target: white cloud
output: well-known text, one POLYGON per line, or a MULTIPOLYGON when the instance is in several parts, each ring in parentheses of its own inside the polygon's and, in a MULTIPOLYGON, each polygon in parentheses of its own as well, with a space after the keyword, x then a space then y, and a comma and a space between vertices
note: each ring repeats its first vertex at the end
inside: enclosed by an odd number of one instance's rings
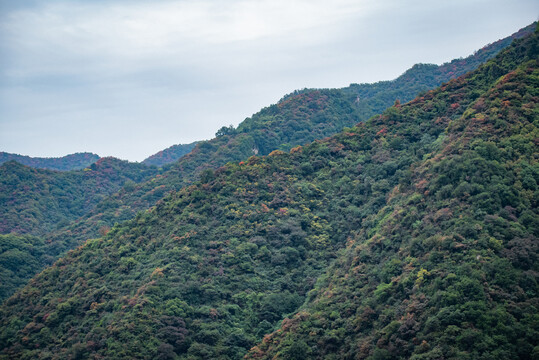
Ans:
POLYGON ((204 47, 278 37, 282 40, 291 39, 301 33, 303 42, 318 43, 321 37, 327 36, 328 26, 365 14, 373 6, 364 1, 337 0, 329 1, 296 1, 274 0, 252 1, 228 1, 225 5, 220 2, 204 0, 196 1, 134 3, 130 6, 120 2, 105 6, 100 2, 53 2, 40 8, 18 10, 5 17, 2 22, 2 29, 5 39, 21 53, 45 53, 49 58, 80 57, 118 58, 132 61, 147 57, 154 58, 159 55, 169 55, 182 53, 188 56, 190 51, 204 47))

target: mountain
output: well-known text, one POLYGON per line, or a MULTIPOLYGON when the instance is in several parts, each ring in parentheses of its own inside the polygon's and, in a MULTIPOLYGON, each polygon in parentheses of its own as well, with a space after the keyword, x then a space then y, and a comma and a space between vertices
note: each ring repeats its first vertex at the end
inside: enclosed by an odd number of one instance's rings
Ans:
POLYGON ((156 173, 158 169, 141 164, 128 162, 113 158, 101 158, 97 162, 82 170, 77 170, 61 172, 42 169, 36 169, 11 161, 0 166, 0 234, 12 233, 42 235, 65 224, 83 215, 91 209, 106 196, 117 191, 127 182, 139 182, 156 173))
POLYGON ((53 158, 48 158, 32 157, 4 152, 0 152, 0 164, 10 161, 15 161, 21 164, 35 168, 64 171, 73 170, 79 170, 85 168, 94 163, 101 158, 97 155, 89 152, 71 154, 63 157, 53 158))
POLYGON ((535 24, 531 24, 509 37, 496 42, 477 51, 474 55, 439 66, 433 65, 417 65, 395 80, 369 84, 353 85, 343 89, 314 89, 298 91, 286 96, 276 104, 265 108, 251 117, 246 119, 235 129, 231 127, 224 127, 219 130, 214 139, 197 143, 193 150, 174 163, 165 165, 162 172, 146 182, 122 190, 103 200, 97 207, 75 222, 48 235, 48 242, 63 250, 72 248, 87 239, 99 236, 97 229, 130 219, 137 213, 149 208, 171 191, 178 191, 198 179, 203 172, 209 169, 216 169, 228 162, 238 162, 254 155, 266 155, 276 149, 287 151, 295 146, 304 144, 333 135, 344 128, 365 120, 394 104, 396 99, 412 99, 418 92, 438 86, 458 75, 474 69, 483 61, 495 55, 510 43, 513 38, 520 38, 532 34, 535 24))
POLYGON ((89 240, 33 279, 0 307, 0 347, 5 358, 43 358, 239 359, 248 352, 247 358, 319 359, 356 358, 387 359, 531 359, 537 355, 539 334, 537 322, 539 208, 538 119, 539 47, 537 33, 515 43, 476 71, 452 81, 405 104, 397 104, 383 113, 333 136, 286 152, 277 150, 264 157, 255 157, 203 172, 200 181, 168 195, 152 209, 112 228, 103 238, 89 240))
POLYGON ((370 84, 352 84, 348 87, 341 90, 354 97, 360 119, 366 119, 380 113, 393 104, 397 98, 401 102, 407 102, 413 99, 420 93, 431 89, 473 70, 496 55, 514 40, 530 35, 534 30, 537 23, 533 23, 510 36, 485 46, 466 58, 455 59, 450 62, 441 65, 429 64, 416 64, 396 79, 389 81, 382 81, 370 84))
POLYGON ((180 144, 171 146, 149 157, 141 162, 148 165, 162 166, 176 161, 182 157, 190 152, 198 142, 194 142, 189 144, 180 144))
MULTIPOLYGON (((102 158, 84 170, 62 171, 63 172, 32 168, 13 161, 6 162, 0 166, 0 234, 10 234, 0 237, 0 300, 12 294, 18 287, 45 267, 51 264, 64 249, 59 249, 48 241, 45 235, 68 224, 91 210, 105 197, 125 186, 131 186, 156 174, 157 168, 135 163, 130 163, 113 158, 102 158)), ((104 224, 96 224, 98 233, 104 233, 107 228, 104 224)))
POLYGON ((539 356, 539 328, 537 324, 538 291, 539 181, 538 145, 539 123, 539 48, 536 33, 532 38, 516 43, 507 51, 476 72, 413 101, 405 107, 392 109, 375 121, 390 133, 396 126, 407 126, 424 116, 431 121, 447 124, 440 146, 409 169, 406 177, 388 195, 384 206, 348 239, 346 250, 320 279, 301 309, 249 352, 248 359, 296 358, 302 359, 533 359, 539 356), (457 117, 451 114, 464 106, 465 110, 457 117))
MULTIPOLYGON (((60 187, 51 192, 45 191, 38 186, 34 187, 34 182, 39 180, 28 174, 25 189, 4 187, 0 194, 11 194, 19 203, 16 207, 5 201, 0 203, 0 214, 4 214, 2 233, 10 232, 36 234, 44 244, 43 255, 37 262, 41 269, 66 251, 76 247, 88 239, 99 237, 115 224, 131 219, 140 211, 148 209, 169 193, 188 186, 207 170, 217 168, 231 161, 240 161, 252 155, 267 155, 276 148, 287 151, 297 144, 302 144, 332 135, 346 127, 365 120, 378 109, 382 110, 394 103, 396 97, 411 98, 415 92, 454 76, 456 71, 460 73, 477 65, 479 61, 493 55, 510 42, 508 37, 478 51, 475 55, 443 65, 416 66, 394 81, 371 84, 352 85, 344 89, 317 89, 300 91, 286 96, 275 105, 270 106, 242 122, 237 128, 223 127, 217 133, 215 139, 198 143, 192 151, 175 163, 165 165, 148 180, 127 181, 122 188, 107 188, 108 197, 97 189, 90 188, 88 193, 99 192, 83 207, 80 202, 81 187, 74 191, 78 196, 72 197, 73 190, 65 191, 61 189, 63 179, 59 180, 60 187), (423 67, 426 71, 417 71, 423 67), (386 93, 393 95, 384 97, 386 93)), ((9 268, 17 274, 17 266, 24 267, 26 263, 8 260, 9 264, 0 262, 0 267, 9 268)), ((511 36, 517 39, 531 32, 531 25, 511 36)), ((10 294, 15 290, 8 281, 3 281, 9 287, 3 294, 10 294)), ((10 171, 0 171, 0 184, 3 177, 10 176, 10 171)), ((29 275, 28 271, 21 271, 21 279, 29 275)), ((29 261, 37 259, 25 258, 29 261)))

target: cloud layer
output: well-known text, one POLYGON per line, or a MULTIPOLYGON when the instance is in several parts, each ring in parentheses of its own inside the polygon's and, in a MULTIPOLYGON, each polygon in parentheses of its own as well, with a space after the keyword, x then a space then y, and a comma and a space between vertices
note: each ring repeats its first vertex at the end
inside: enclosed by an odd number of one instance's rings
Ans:
POLYGON ((0 0, 0 150, 38 156, 57 156, 77 151, 90 151, 132 160, 140 160, 172 144, 208 138, 222 125, 237 124, 262 107, 275 102, 285 94, 299 88, 345 86, 352 82, 368 82, 394 78, 416 62, 444 62, 469 53, 487 43, 508 35, 536 19, 539 7, 534 1, 515 1, 509 10, 504 1, 438 1, 414 0, 407 3, 404 9, 399 1, 345 0, 326 1, 242 0, 223 2, 211 0, 193 1, 83 1, 15 2, 0 0))

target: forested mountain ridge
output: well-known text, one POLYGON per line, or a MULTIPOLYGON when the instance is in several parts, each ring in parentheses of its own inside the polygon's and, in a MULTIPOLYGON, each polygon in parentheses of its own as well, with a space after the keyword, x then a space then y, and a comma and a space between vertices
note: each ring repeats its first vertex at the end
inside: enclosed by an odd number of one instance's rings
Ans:
POLYGON ((95 154, 86 152, 82 153, 77 153, 55 158, 50 158, 32 157, 4 152, 0 152, 0 165, 9 161, 16 161, 21 164, 35 168, 64 171, 73 170, 80 170, 96 162, 100 157, 95 154))
POLYGON ((147 165, 154 165, 159 167, 176 161, 191 151, 198 142, 194 142, 189 144, 181 144, 173 145, 155 154, 150 156, 141 162, 147 165))
MULTIPOLYGON (((236 129, 224 127, 218 131, 214 139, 198 143, 190 153, 184 156, 176 163, 165 165, 162 172, 149 180, 123 189, 99 202, 95 208, 76 221, 58 230, 47 234, 45 238, 56 253, 73 248, 86 240, 100 236, 100 229, 110 227, 117 223, 133 218, 138 212, 148 209, 172 191, 178 191, 196 180, 204 171, 217 168, 229 162, 235 162, 245 159, 257 153, 261 155, 270 153, 282 141, 286 142, 291 136, 295 139, 309 137, 334 132, 348 124, 357 123, 353 107, 348 103, 343 103, 338 90, 318 90, 306 95, 302 95, 265 109, 253 116, 252 126, 249 132, 242 124, 236 129), (301 131, 296 135, 280 131, 278 136, 267 134, 274 127, 287 120, 296 121, 310 131, 301 131), (312 118, 317 118, 317 126, 309 123, 312 118)), ((290 142, 282 147, 289 148, 290 142)))
POLYGON ((513 38, 520 38, 532 33, 535 23, 520 30, 511 36, 480 49, 474 55, 439 66, 433 65, 419 65, 413 68, 394 81, 371 84, 352 85, 344 89, 306 89, 286 96, 276 104, 265 108, 251 117, 246 119, 235 129, 231 127, 224 127, 219 130, 214 139, 197 143, 193 150, 184 156, 176 163, 165 165, 163 171, 150 180, 139 185, 126 188, 102 201, 95 209, 68 226, 48 235, 48 241, 56 247, 63 250, 72 248, 87 239, 99 236, 99 229, 130 219, 138 212, 149 208, 171 191, 177 191, 198 179, 201 173, 208 169, 215 169, 231 161, 241 161, 253 155, 266 155, 276 149, 287 151, 294 146, 300 145, 335 134, 347 126, 352 126, 386 109, 398 99, 404 100, 411 99, 420 91, 436 87, 458 75, 474 69, 484 60, 491 58, 509 44, 513 38))
POLYGON ((342 90, 355 96, 357 106, 362 118, 366 119, 383 111, 397 99, 402 103, 410 101, 420 93, 431 89, 473 70, 496 55, 514 40, 530 35, 535 29, 537 23, 533 23, 510 36, 483 47, 465 58, 455 59, 450 62, 441 65, 429 64, 416 64, 396 79, 389 81, 382 81, 370 84, 352 84, 347 88, 343 88, 342 90))
POLYGON ((168 196, 151 210, 113 228, 105 237, 88 241, 35 278, 0 308, 0 344, 5 358, 112 358, 181 359, 206 358, 237 359, 258 342, 248 356, 262 358, 428 358, 532 358, 537 345, 537 281, 538 189, 537 155, 539 79, 537 34, 517 42, 480 69, 404 105, 397 104, 383 114, 337 135, 287 152, 278 151, 203 173, 201 181, 168 196), (292 320, 283 321, 279 330, 268 336, 285 316, 300 311, 292 320))

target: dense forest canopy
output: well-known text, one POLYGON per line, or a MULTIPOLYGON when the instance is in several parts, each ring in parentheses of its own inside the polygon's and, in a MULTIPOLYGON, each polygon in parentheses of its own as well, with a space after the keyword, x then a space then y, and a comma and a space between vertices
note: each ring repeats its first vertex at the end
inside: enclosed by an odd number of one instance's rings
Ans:
MULTIPOLYGON (((65 227, 93 209, 108 196, 125 187, 133 187, 137 183, 149 178, 157 173, 157 168, 111 158, 102 158, 83 170, 59 171, 32 168, 12 161, 0 165, 0 234, 8 235, 1 238, 5 244, 12 243, 8 248, 0 247, 0 301, 10 295, 20 286, 46 266, 50 265, 64 250, 72 247, 78 242, 52 242, 49 235, 65 227)), ((99 234, 108 229, 107 224, 92 224, 97 228, 95 233, 99 234)), ((69 232, 64 232, 69 237, 69 232)))

